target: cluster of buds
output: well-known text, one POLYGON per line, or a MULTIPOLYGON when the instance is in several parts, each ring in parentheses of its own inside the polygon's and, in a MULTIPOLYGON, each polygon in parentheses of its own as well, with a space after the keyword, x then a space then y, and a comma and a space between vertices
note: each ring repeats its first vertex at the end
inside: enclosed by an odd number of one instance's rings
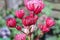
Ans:
MULTIPOLYGON (((25 13, 23 9, 17 10, 15 11, 15 16, 18 18, 22 20, 22 23, 23 25, 21 26, 20 25, 17 25, 17 23, 15 18, 9 18, 7 20, 6 23, 8 27, 10 27, 10 28, 16 28, 17 30, 22 31, 22 26, 24 27, 24 29, 28 29, 27 31, 29 30, 28 36, 31 32, 30 30, 32 30, 34 28, 30 26, 35 25, 38 19, 38 15, 37 14, 39 14, 42 10, 44 8, 44 5, 42 0, 24 0, 25 7, 30 11, 30 14, 25 16, 25 13)), ((43 32, 48 32, 51 26, 53 26, 55 23, 54 20, 51 19, 51 18, 47 18, 46 21, 45 25, 40 24, 38 26, 39 29, 41 29, 43 32)), ((26 33, 24 32, 22 34, 18 34, 16 35, 14 40, 26 40, 26 33), (24 33, 25 33, 25 34, 24 33)), ((25 31, 25 30, 24 31, 25 31)))
POLYGON ((38 24, 38 28, 44 32, 42 33, 45 33, 49 31, 51 27, 55 25, 55 22, 52 18, 48 17, 45 19, 45 24, 38 24))

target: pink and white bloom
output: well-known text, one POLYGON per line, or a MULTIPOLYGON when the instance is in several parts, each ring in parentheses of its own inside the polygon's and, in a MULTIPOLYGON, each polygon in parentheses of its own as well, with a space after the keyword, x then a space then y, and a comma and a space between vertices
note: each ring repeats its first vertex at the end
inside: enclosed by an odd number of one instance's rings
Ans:
POLYGON ((26 8, 31 11, 34 11, 35 14, 37 14, 41 12, 44 7, 43 1, 41 0, 26 0, 25 3, 26 8))
POLYGON ((17 34, 14 39, 15 40, 26 40, 26 35, 23 33, 19 34, 17 34))

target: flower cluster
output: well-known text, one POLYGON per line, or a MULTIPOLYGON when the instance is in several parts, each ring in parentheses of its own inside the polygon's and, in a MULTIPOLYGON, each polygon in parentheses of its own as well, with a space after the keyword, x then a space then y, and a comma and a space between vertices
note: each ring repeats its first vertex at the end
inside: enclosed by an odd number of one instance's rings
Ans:
MULTIPOLYGON (((43 1, 41 0, 24 0, 25 7, 30 11, 30 14, 25 16, 25 13, 23 9, 17 10, 15 12, 15 16, 23 21, 22 22, 23 25, 21 26, 17 25, 16 19, 14 18, 8 18, 6 22, 7 26, 12 28, 16 28, 17 30, 22 31, 22 26, 24 27, 24 29, 28 29, 27 31, 29 31, 29 34, 28 32, 26 33, 24 35, 24 32, 20 34, 18 34, 16 35, 14 40, 26 40, 26 34, 28 33, 28 35, 32 33, 30 33, 31 31, 30 30, 34 31, 33 30, 33 27, 30 26, 35 25, 38 19, 39 18, 37 14, 39 14, 42 10, 44 7, 43 1), (27 28, 27 27, 28 27, 29 28, 27 28)), ((52 27, 55 23, 55 21, 54 20, 50 18, 46 18, 46 20, 45 24, 40 24, 39 23, 38 28, 41 29, 44 33, 49 31, 50 27, 52 27)), ((24 31, 25 31, 26 30, 24 30, 24 31)))
POLYGON ((40 24, 38 25, 39 29, 40 29, 45 33, 49 31, 51 27, 55 25, 55 22, 52 18, 48 17, 47 19, 46 17, 45 24, 40 24))

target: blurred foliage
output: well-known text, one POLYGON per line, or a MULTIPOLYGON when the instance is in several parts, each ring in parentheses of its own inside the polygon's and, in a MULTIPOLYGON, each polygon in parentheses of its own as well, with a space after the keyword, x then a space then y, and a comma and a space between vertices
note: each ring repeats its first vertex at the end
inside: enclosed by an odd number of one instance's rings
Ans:
POLYGON ((20 33, 21 32, 15 29, 17 28, 10 28, 10 29, 12 33, 13 38, 15 35, 20 33))
POLYGON ((0 26, 1 28, 4 24, 5 26, 5 21, 0 15, 0 26))
POLYGON ((0 40, 12 40, 9 38, 5 38, 7 39, 0 38, 0 40))
POLYGON ((51 6, 53 5, 48 2, 44 1, 45 5, 44 9, 41 11, 44 13, 48 16, 50 16, 51 12, 52 12, 52 8, 54 7, 51 6))
POLYGON ((6 15, 14 15, 12 16, 16 15, 14 13, 14 9, 10 9, 12 10, 6 10, 6 15))
POLYGON ((21 32, 15 29, 17 28, 10 28, 11 33, 10 38, 12 40, 14 39, 15 35, 20 33, 21 32))
POLYGON ((55 34, 59 34, 60 32, 60 19, 58 20, 56 20, 56 25, 52 28, 54 29, 53 32, 55 34))
POLYGON ((16 18, 17 24, 18 25, 22 26, 22 20, 18 18, 16 18))
POLYGON ((57 40, 60 40, 60 34, 58 38, 57 40))
POLYGON ((57 40, 57 37, 56 36, 52 36, 48 38, 46 39, 48 40, 57 40))

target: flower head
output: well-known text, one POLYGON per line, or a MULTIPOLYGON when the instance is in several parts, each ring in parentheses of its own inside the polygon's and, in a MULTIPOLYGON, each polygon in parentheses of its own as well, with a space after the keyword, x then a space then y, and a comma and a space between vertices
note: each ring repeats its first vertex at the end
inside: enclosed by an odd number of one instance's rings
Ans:
POLYGON ((55 21, 51 18, 48 17, 46 20, 46 23, 47 27, 51 27, 51 26, 55 25, 55 21))
POLYGON ((39 24, 38 27, 43 33, 49 32, 50 28, 49 28, 45 25, 39 24))
POLYGON ((24 15, 24 10, 22 9, 20 10, 16 10, 15 13, 16 17, 22 19, 24 15))
POLYGON ((15 40, 26 40, 26 36, 23 32, 22 34, 17 34, 14 39, 15 40))
POLYGON ((22 27, 20 26, 16 26, 16 29, 20 31, 21 29, 22 31, 22 27))
POLYGON ((41 12, 44 7, 44 5, 42 1, 40 0, 30 0, 26 2, 26 8, 31 11, 34 11, 35 14, 37 14, 41 12))
POLYGON ((9 28, 10 27, 14 28, 16 25, 16 20, 13 18, 9 18, 6 20, 6 24, 9 28))
POLYGON ((25 19, 24 17, 22 21, 23 25, 27 26, 31 26, 31 25, 35 24, 38 18, 37 14, 36 16, 34 15, 35 16, 30 15, 28 16, 25 17, 25 19))

